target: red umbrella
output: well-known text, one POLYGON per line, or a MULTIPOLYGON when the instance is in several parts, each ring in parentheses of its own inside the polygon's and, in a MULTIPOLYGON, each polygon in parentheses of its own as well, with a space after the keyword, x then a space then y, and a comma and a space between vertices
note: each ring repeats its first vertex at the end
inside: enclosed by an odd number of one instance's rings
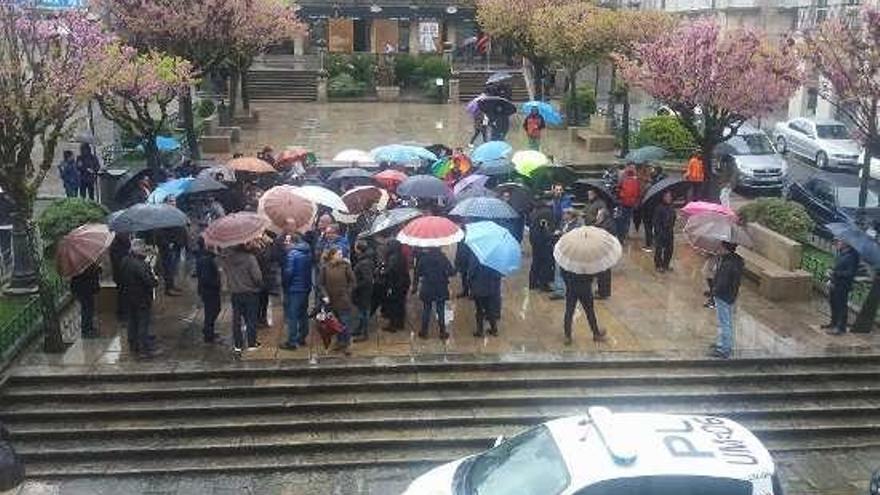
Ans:
POLYGON ((417 247, 440 247, 453 244, 462 240, 464 235, 461 229, 454 223, 445 217, 433 216, 425 216, 414 220, 408 223, 397 236, 397 240, 404 244, 417 247))
POLYGON ((277 156, 275 166, 281 168, 287 168, 292 166, 298 162, 304 165, 310 152, 306 149, 296 147, 298 148, 290 148, 283 151, 277 156))
POLYGON ((392 191, 396 189, 399 184, 406 180, 408 176, 404 173, 400 171, 392 169, 388 169, 374 175, 373 178, 381 185, 385 188, 392 191))
POLYGON ((268 219, 261 215, 250 212, 239 212, 222 217, 210 224, 202 234, 207 245, 223 248, 247 243, 262 236, 270 223, 268 219))
POLYGON ((97 261, 109 247, 113 240, 115 235, 105 224, 86 224, 75 229, 66 235, 60 240, 56 249, 56 261, 59 274, 64 277, 72 277, 80 274, 97 261))
POLYGON ((229 169, 240 172, 263 173, 271 173, 276 172, 275 168, 267 162, 255 157, 241 157, 229 161, 226 165, 229 169))
POLYGON ((264 193, 259 200, 258 211, 268 217, 275 229, 292 232, 305 232, 310 228, 317 210, 317 205, 297 194, 298 188, 288 185, 279 185, 271 188, 264 193))
POLYGON ((341 198, 346 205, 350 214, 359 214, 371 208, 376 204, 381 211, 387 207, 388 199, 388 193, 385 191, 375 186, 358 186, 346 192, 341 198))

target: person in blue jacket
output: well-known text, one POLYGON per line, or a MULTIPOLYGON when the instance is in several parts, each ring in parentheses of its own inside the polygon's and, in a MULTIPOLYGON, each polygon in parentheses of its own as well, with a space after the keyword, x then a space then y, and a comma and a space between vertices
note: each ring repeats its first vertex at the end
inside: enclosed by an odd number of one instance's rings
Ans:
POLYGON ((849 309, 848 304, 849 295, 859 268, 860 260, 858 252, 840 239, 835 239, 835 245, 837 252, 831 272, 829 299, 831 314, 830 323, 821 326, 832 335, 841 335, 846 333, 849 309))
POLYGON ((291 235, 287 243, 291 246, 286 256, 282 274, 282 281, 285 299, 285 315, 287 320, 288 332, 287 341, 280 347, 290 350, 295 350, 299 346, 305 345, 309 329, 308 312, 308 300, 312 287, 312 257, 310 245, 303 241, 299 235, 291 235))

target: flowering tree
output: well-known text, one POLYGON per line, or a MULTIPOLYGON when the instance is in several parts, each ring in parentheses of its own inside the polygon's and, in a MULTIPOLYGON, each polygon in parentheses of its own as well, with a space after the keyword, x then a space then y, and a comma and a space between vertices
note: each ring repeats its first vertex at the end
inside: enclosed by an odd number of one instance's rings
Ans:
POLYGON ((103 114, 129 133, 140 138, 145 150, 149 167, 161 167, 159 151, 156 144, 156 138, 167 125, 169 105, 194 83, 190 63, 181 58, 154 52, 140 54, 133 48, 116 43, 108 47, 100 61, 91 67, 92 79, 96 81, 96 99, 103 114))
MULTIPOLYGON (((880 157, 880 136, 878 132, 878 103, 880 99, 880 10, 873 7, 864 7, 856 23, 847 23, 842 17, 835 17, 824 22, 815 30, 805 34, 803 53, 822 77, 823 83, 819 89, 819 94, 828 101, 851 122, 865 149, 861 178, 859 201, 859 222, 865 222, 864 210, 867 200, 870 163, 872 157, 880 157)), ((880 277, 876 273, 871 289, 854 325, 855 330, 869 331, 873 326, 880 299, 880 277)))
POLYGON ((714 20, 702 19, 681 25, 649 42, 635 45, 632 56, 623 55, 616 58, 625 82, 643 89, 653 97, 670 107, 700 147, 708 177, 713 180, 712 153, 717 145, 735 135, 739 127, 749 119, 767 114, 785 102, 800 85, 801 75, 798 59, 790 43, 775 47, 765 36, 749 28, 722 29, 714 20))
POLYGON ((52 166, 58 142, 66 135, 74 116, 91 94, 91 86, 86 77, 87 70, 109 41, 99 24, 79 11, 50 15, 7 2, 0 5, 0 28, 3 32, 0 42, 0 188, 9 196, 16 208, 13 221, 14 270, 9 289, 19 292, 30 292, 39 287, 47 331, 46 348, 53 350, 63 348, 54 302, 54 296, 44 280, 35 269, 40 260, 32 222, 33 206, 39 188, 52 166))

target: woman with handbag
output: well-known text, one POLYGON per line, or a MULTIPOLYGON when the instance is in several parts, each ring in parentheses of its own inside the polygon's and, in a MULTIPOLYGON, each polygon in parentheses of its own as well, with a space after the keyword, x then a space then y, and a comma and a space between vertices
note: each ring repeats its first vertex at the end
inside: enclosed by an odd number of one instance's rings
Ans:
POLYGON ((336 247, 329 247, 324 252, 322 265, 319 277, 319 285, 324 296, 323 301, 341 322, 344 327, 342 331, 337 337, 337 343, 333 350, 342 351, 348 356, 353 322, 352 313, 353 309, 352 292, 355 286, 355 277, 350 263, 343 255, 342 251, 336 247))

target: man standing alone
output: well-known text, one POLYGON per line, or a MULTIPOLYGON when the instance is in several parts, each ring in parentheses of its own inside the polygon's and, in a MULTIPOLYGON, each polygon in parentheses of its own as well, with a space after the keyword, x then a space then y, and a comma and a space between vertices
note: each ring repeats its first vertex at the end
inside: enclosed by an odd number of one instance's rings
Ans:
POLYGON ((155 289, 158 285, 158 281, 151 267, 146 261, 146 243, 140 239, 136 239, 131 242, 130 254, 122 260, 120 268, 121 296, 128 305, 128 340, 131 351, 138 354, 142 358, 152 357, 156 354, 154 340, 150 332, 150 324, 152 304, 155 289))
POLYGON ((730 358, 734 346, 733 319, 735 304, 737 298, 744 266, 744 260, 735 252, 738 245, 722 241, 723 253, 720 257, 714 280, 712 292, 714 297, 718 322, 718 332, 716 341, 712 348, 711 356, 726 359, 730 358))
POLYGON ((821 327, 827 330, 830 335, 841 335, 846 333, 849 294, 859 267, 859 255, 853 248, 838 238, 834 243, 837 250, 833 268, 831 272, 830 283, 829 301, 831 310, 831 321, 827 324, 821 327))

